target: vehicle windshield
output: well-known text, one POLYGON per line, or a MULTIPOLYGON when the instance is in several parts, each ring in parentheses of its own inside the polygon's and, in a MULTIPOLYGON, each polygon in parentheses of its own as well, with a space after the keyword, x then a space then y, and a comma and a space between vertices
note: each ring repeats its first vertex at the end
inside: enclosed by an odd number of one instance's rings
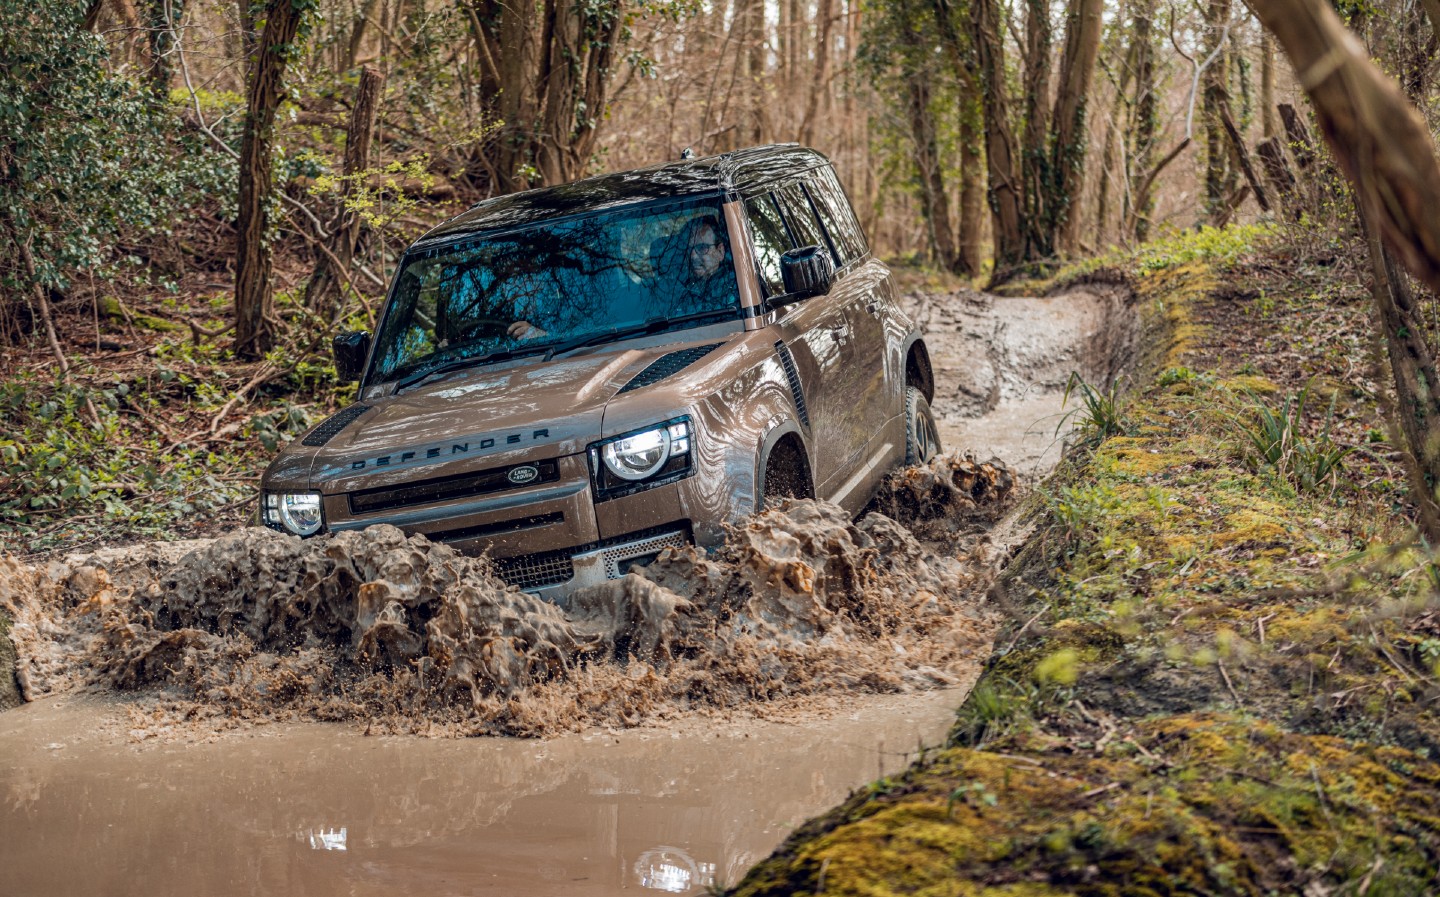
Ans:
POLYGON ((707 312, 739 314, 738 288, 718 196, 625 209, 544 223, 521 231, 482 236, 408 255, 402 267, 377 342, 372 382, 383 382, 498 353, 500 358, 580 344, 590 334, 603 343, 605 333, 676 319, 675 327, 696 326, 707 312))

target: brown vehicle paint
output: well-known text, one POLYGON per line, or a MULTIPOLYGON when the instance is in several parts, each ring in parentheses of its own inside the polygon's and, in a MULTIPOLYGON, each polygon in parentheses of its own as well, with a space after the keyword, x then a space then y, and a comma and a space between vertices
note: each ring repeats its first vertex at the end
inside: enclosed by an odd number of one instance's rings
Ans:
MULTIPOLYGON (((262 477, 262 523, 287 531, 272 503, 285 493, 319 493, 325 532, 388 523, 495 559, 501 577, 556 601, 598 578, 613 577, 671 544, 718 545, 725 525, 754 512, 768 494, 812 494, 858 513, 889 469, 915 452, 939 449, 927 403, 934 393, 925 346, 914 325, 899 308, 887 268, 870 254, 828 160, 811 150, 778 145, 604 176, 487 201, 432 231, 412 246, 391 290, 378 337, 346 336, 352 347, 368 347, 357 402, 285 447, 262 477), (476 259, 489 251, 531 280, 548 277, 551 304, 585 301, 556 293, 563 274, 491 246, 537 245, 554 232, 584 250, 584 228, 607 240, 609 221, 650 223, 650 208, 660 228, 683 215, 694 256, 708 250, 696 220, 710 214, 728 239, 735 289, 714 314, 729 316, 587 346, 528 354, 433 373, 417 366, 410 385, 383 365, 428 338, 440 346, 422 358, 443 359, 448 340, 440 338, 453 295, 436 298, 431 321, 420 312, 426 275, 472 286, 490 276, 476 259), (605 470, 602 443, 665 424, 671 451, 658 474, 629 485, 605 470), (793 250, 790 286, 818 280, 815 295, 788 292, 781 250, 793 250), (399 284, 413 258, 418 272, 402 306, 399 284), (680 470, 680 438, 688 439, 688 470, 680 470), (408 330, 395 331, 390 318, 406 315, 408 330)), ((680 238, 679 230, 651 241, 648 252, 609 246, 595 275, 618 281, 622 294, 678 288, 656 283, 680 238)), ((517 283, 495 274, 486 288, 476 286, 465 310, 473 310, 517 283)), ((505 323, 488 304, 476 327, 495 330, 505 323)), ((496 335, 503 350, 531 352, 531 343, 496 335)), ((556 255, 556 270, 573 257, 556 255)))

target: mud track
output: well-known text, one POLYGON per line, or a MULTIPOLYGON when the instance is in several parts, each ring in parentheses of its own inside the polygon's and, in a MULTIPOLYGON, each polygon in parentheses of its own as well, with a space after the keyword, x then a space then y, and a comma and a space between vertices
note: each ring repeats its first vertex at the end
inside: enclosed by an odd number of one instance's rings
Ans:
MULTIPOLYGON (((981 596, 1022 531, 1003 517, 1020 490, 1059 458, 1060 394, 1072 370, 1097 384, 1117 375, 1133 350, 1133 318, 1119 292, 1083 291, 1045 299, 1000 299, 971 293, 907 296, 911 309, 926 325, 937 387, 934 405, 949 455, 928 467, 898 472, 859 521, 824 503, 796 502, 743 523, 720 552, 669 551, 644 571, 576 596, 568 613, 503 586, 483 562, 385 527, 302 542, 257 529, 210 542, 106 551, 34 569, 0 558, 0 603, 13 613, 20 685, 27 699, 50 698, 9 714, 18 727, 0 735, 0 768, 25 769, 4 825, 44 837, 48 790, 68 794, 69 777, 51 764, 85 752, 87 772, 144 782, 164 768, 110 768, 105 745, 195 743, 234 729, 256 735, 293 720, 349 720, 369 734, 540 735, 644 726, 638 740, 622 740, 645 773, 615 773, 648 794, 668 792, 648 776, 691 757, 689 770, 726 794, 702 800, 713 808, 734 805, 736 787, 760 804, 776 800, 793 823, 822 809, 856 784, 903 764, 915 739, 937 738, 987 654, 992 622, 981 596), (851 744, 818 749, 816 721, 860 705, 872 708, 851 722, 831 721, 851 744), (741 739, 722 760, 647 738, 665 732, 699 746, 713 736, 741 739), (786 786, 757 775, 740 787, 730 775, 786 756, 786 786)), ((785 831, 752 822, 740 838, 726 828, 718 856, 701 862, 687 853, 708 829, 685 825, 636 859, 613 838, 602 893, 686 871, 691 889, 770 849, 785 831)), ((549 773, 506 748, 514 773, 506 780, 523 795, 578 787, 572 773, 549 773)), ((553 823, 502 810, 455 824, 463 831, 553 823)), ((0 870, 36 864, 40 841, 0 842, 0 870)), ((49 868, 33 882, 36 894, 74 891, 78 880, 49 868)), ((314 771, 286 789, 323 798, 336 783, 314 771)), ((231 751, 216 760, 243 778, 258 760, 231 751)), ((346 750, 347 736, 326 734, 324 751, 346 750)), ((509 893, 544 892, 522 874, 509 893)), ((190 888, 215 892, 216 880, 197 873, 190 888)), ((146 865, 110 858, 149 883, 146 865)))

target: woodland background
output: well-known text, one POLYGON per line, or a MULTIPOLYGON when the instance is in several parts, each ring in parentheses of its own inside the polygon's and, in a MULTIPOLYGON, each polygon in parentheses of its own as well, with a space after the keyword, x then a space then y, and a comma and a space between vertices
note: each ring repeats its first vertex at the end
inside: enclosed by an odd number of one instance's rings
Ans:
POLYGON ((1411 323, 1390 328, 1399 402, 1425 406, 1412 427, 1419 508, 1440 534, 1433 484, 1440 480, 1440 440, 1431 439, 1434 315, 1426 260, 1440 255, 1423 219, 1429 171, 1404 153, 1434 160, 1430 131, 1440 19, 1438 0, 1329 4, 1307 0, 1109 0, 476 0, 4 0, 0 8, 0 526, 33 551, 64 542, 95 520, 146 533, 233 518, 246 503, 260 458, 350 396, 328 360, 328 338, 344 329, 371 327, 398 252, 425 229, 485 197, 597 173, 768 142, 800 141, 833 159, 876 250, 883 257, 992 285, 1178 232, 1239 221, 1273 223, 1303 255, 1370 278, 1411 323), (1328 84, 1375 112, 1357 123, 1397 165, 1355 164, 1357 147, 1321 100, 1328 84), (1326 64, 1307 87, 1317 118, 1288 60, 1311 52, 1326 64), (1377 197, 1377 228, 1362 230, 1354 196, 1377 197), (1379 80, 1386 105, 1347 81, 1351 68, 1379 80), (1356 170, 1399 173, 1372 188, 1355 194, 1356 170))

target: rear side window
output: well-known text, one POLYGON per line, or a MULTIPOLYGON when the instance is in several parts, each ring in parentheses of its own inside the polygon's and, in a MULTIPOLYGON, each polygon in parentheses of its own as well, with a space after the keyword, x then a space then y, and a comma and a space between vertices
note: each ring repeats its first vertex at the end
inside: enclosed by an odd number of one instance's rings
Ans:
MULTIPOLYGON (((817 245, 833 254, 834 249, 822 229, 805 191, 800 184, 796 183, 777 190, 775 194, 791 230, 796 248, 817 245)), ((843 264, 836 258, 836 268, 843 264)))
POLYGON ((836 250, 840 256, 839 264, 846 264, 862 256, 868 251, 866 242, 852 208, 832 168, 827 166, 817 170, 809 186, 823 222, 834 242, 836 250))
POLYGON ((791 245, 788 232, 773 199, 769 193, 748 198, 745 205, 755 243, 755 253, 759 268, 760 277, 769 295, 775 296, 784 294, 780 257, 791 245))

